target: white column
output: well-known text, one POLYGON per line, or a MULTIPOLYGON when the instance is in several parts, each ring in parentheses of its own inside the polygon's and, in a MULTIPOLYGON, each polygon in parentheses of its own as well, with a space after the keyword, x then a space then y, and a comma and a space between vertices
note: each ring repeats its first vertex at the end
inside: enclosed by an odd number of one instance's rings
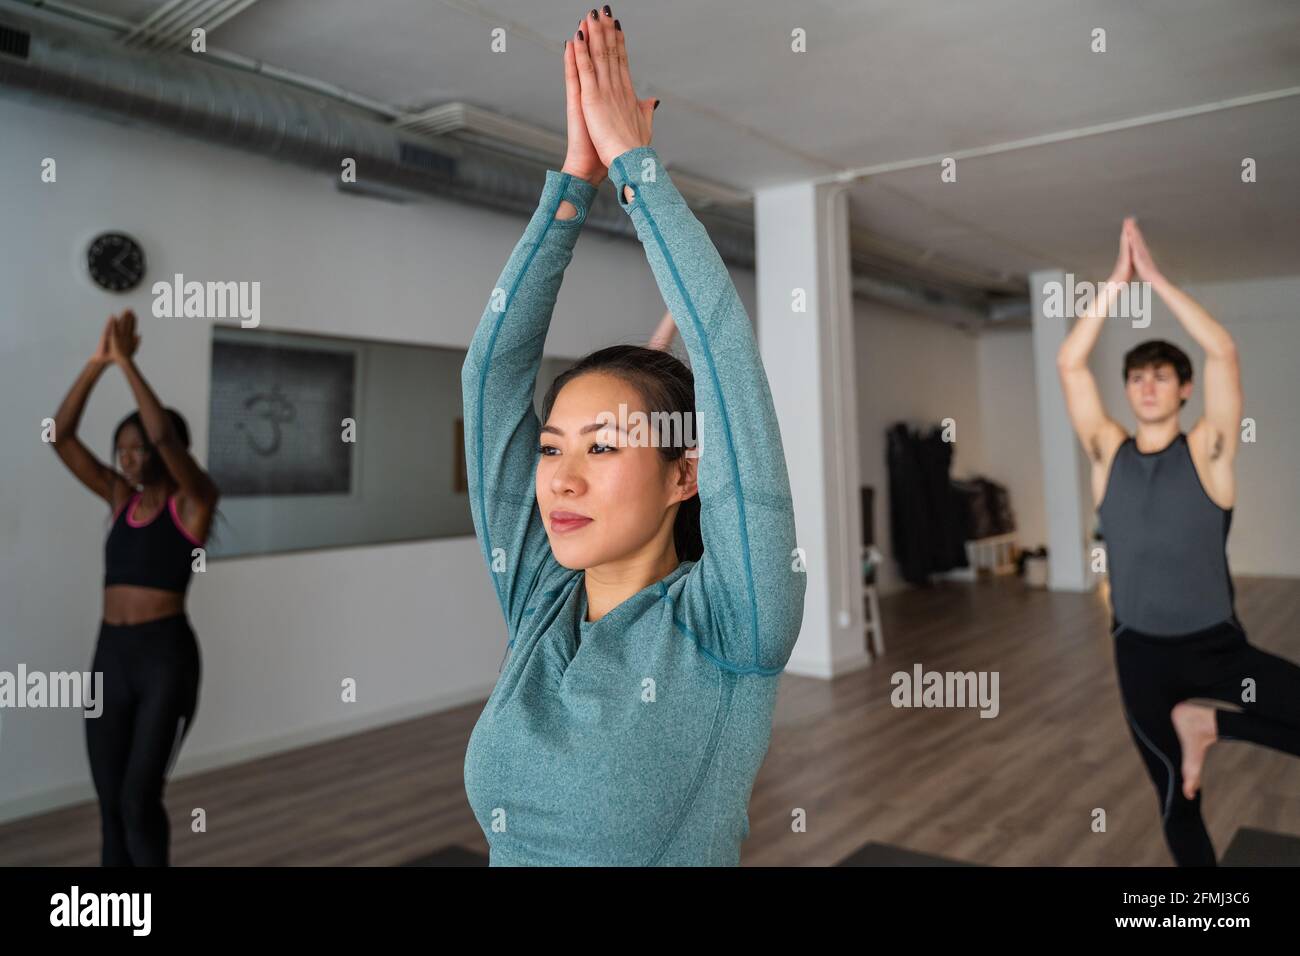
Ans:
POLYGON ((1056 365, 1057 354, 1069 330, 1069 317, 1047 315, 1044 288, 1047 283, 1060 282, 1063 289, 1066 278, 1062 270, 1048 270, 1030 273, 1031 311, 1040 444, 1042 455, 1044 502, 1046 508, 1050 590, 1090 591, 1095 583, 1086 563, 1088 522, 1084 520, 1092 501, 1087 462, 1069 419, 1056 365))
POLYGON ((799 548, 806 554, 808 576, 803 629, 787 669, 796 674, 829 677, 866 664, 861 563, 862 528, 856 410, 856 398, 847 195, 843 184, 798 183, 759 190, 755 197, 756 245, 757 335, 780 426, 792 488, 799 548))

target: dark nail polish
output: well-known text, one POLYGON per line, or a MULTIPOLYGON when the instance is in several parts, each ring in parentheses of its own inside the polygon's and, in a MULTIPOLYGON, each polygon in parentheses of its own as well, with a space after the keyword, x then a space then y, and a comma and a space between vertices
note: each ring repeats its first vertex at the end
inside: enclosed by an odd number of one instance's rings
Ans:
POLYGON ((656 99, 653 109, 657 110, 659 106, 661 101, 658 99, 656 99))
POLYGON ((603 11, 607 17, 612 15, 611 7, 607 4, 603 6, 603 11))
POLYGON ((615 19, 614 22, 615 29, 621 33, 621 26, 618 19, 615 19))
POLYGON ((596 9, 592 8, 590 15, 592 19, 598 19, 598 14, 596 9))
POLYGON ((577 35, 580 40, 584 40, 585 42, 585 37, 582 30, 579 30, 577 35))

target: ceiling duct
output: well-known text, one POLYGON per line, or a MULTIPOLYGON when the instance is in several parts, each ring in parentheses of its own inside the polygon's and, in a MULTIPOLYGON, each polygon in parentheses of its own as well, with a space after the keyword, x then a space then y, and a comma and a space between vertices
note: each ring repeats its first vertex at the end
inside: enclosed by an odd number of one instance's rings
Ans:
MULTIPOLYGON (((204 56, 144 51, 123 42, 129 31, 98 23, 93 34, 83 22, 70 30, 73 7, 63 2, 31 16, 0 6, 0 87, 35 97, 47 97, 91 115, 145 123, 180 134, 291 162, 330 175, 340 189, 396 200, 436 195, 526 216, 535 209, 541 174, 564 154, 561 136, 460 102, 409 115, 366 107, 354 97, 278 78, 273 68, 214 51, 204 56), (359 183, 345 186, 339 176, 344 157, 356 159, 359 183)), ((855 253, 853 268, 866 270, 865 282, 854 282, 856 293, 952 318, 955 312, 964 313, 963 325, 988 321, 990 305, 1001 289, 968 285, 957 276, 905 272, 855 253)), ((751 270, 755 267, 753 212, 749 195, 670 168, 674 180, 706 227, 725 262, 751 270)), ((587 227, 635 240, 635 226, 610 191, 602 189, 588 214, 587 227)))
MULTIPOLYGON (((418 113, 406 115, 393 124, 397 128, 440 137, 449 137, 498 149, 509 147, 524 156, 550 155, 559 158, 565 154, 567 147, 566 135, 463 102, 451 102, 418 113)), ((729 188, 667 166, 674 182, 694 210, 716 206, 750 207, 753 197, 748 192, 729 188)))
MULTIPOLYGON (((213 64, 191 54, 147 52, 0 9, 5 48, 25 51, 24 57, 0 55, 0 85, 31 94, 50 97, 94 114, 148 123, 184 135, 292 162, 339 178, 343 158, 355 158, 360 183, 348 192, 367 192, 367 185, 387 198, 437 195, 526 215, 535 209, 540 177, 552 163, 535 155, 531 160, 488 145, 406 132, 397 124, 354 105, 253 73, 213 64)), ((699 211, 724 259, 753 269, 753 231, 732 220, 711 218, 699 211)), ((589 211, 588 226, 622 236, 635 237, 635 226, 607 189, 589 211)))
POLYGON ((429 187, 434 180, 449 180, 454 175, 457 156, 440 153, 428 143, 400 136, 358 109, 306 91, 292 90, 270 80, 211 65, 198 56, 146 53, 0 10, 0 29, 26 34, 28 53, 23 59, 0 55, 0 85, 31 94, 50 97, 91 113, 147 123, 175 132, 337 173, 343 156, 355 156, 366 173, 414 189, 429 187))

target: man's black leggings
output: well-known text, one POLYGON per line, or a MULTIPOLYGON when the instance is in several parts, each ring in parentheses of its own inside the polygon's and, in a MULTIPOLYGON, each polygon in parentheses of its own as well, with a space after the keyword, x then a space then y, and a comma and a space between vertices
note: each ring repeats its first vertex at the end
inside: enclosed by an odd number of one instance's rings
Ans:
POLYGON ((1170 717, 1175 703, 1191 698, 1209 698, 1237 706, 1241 712, 1216 709, 1219 739, 1249 741, 1300 756, 1300 666, 1251 645, 1235 619, 1204 630, 1175 637, 1146 635, 1119 624, 1114 629, 1114 651, 1121 694, 1132 736, 1155 786, 1166 840, 1177 866, 1216 866, 1216 855, 1200 813, 1201 790, 1190 802, 1182 793, 1181 748, 1170 717))
POLYGON ((166 866, 169 861, 169 820, 163 804, 164 782, 192 722, 197 706, 201 661, 197 641, 184 613, 138 625, 124 626, 102 624, 91 669, 102 674, 102 714, 85 718, 89 764, 100 804, 103 866, 166 866))

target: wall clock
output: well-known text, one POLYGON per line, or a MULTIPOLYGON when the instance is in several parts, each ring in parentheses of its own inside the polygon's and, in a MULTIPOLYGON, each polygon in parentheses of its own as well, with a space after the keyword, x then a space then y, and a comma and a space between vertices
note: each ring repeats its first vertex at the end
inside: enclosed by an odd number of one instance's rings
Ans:
POLYGON ((118 232, 106 232, 94 238, 87 251, 87 264, 92 279, 101 288, 114 292, 121 292, 133 289, 141 282, 145 273, 145 263, 143 250, 139 244, 129 236, 118 232))

